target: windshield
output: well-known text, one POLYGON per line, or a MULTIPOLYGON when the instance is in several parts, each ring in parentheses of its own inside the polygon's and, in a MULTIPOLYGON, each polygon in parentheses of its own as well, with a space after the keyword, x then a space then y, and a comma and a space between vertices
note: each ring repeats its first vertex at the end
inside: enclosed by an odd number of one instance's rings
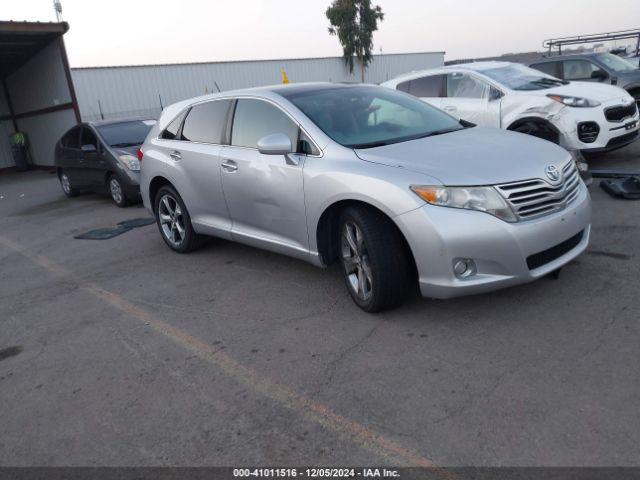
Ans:
POLYGON ((599 61, 607 67, 617 73, 624 73, 633 71, 638 70, 638 67, 627 61, 615 55, 608 53, 604 54, 600 54, 596 56, 599 61))
POLYGON ((531 68, 514 64, 501 67, 486 69, 479 72, 483 74, 497 82, 513 90, 524 91, 542 90, 569 83, 546 74, 531 68))
POLYGON ((156 120, 139 120, 98 126, 97 129, 108 145, 112 147, 119 147, 121 148, 141 145, 144 141, 156 120))
POLYGON ((284 91, 282 95, 293 103, 333 140, 350 148, 371 148, 449 132, 464 128, 457 120, 429 105, 406 94, 381 87, 358 86, 356 87, 340 87, 311 91, 307 91, 288 94, 284 91))

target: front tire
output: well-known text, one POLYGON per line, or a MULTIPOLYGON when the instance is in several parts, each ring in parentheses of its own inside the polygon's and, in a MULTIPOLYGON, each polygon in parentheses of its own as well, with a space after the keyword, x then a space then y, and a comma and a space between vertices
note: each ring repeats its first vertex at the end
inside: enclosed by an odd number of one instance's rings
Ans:
POLYGON ((410 256, 405 243, 399 231, 383 214, 366 207, 354 206, 344 210, 340 218, 339 254, 346 285, 351 297, 358 306, 369 313, 373 313, 392 308, 401 304, 410 290, 411 280, 410 256))
POLYGON ((60 171, 59 176, 59 180, 64 194, 68 197, 74 197, 80 194, 79 190, 73 187, 69 175, 64 171, 60 171))
POLYGON ((107 182, 109 192, 113 201, 118 207, 123 208, 129 205, 129 201, 124 192, 122 184, 118 177, 115 175, 111 175, 107 182))
POLYGON ((558 133, 551 126, 544 122, 532 120, 525 120, 508 129, 510 130, 529 135, 549 141, 555 144, 560 144, 560 139, 558 133))
POLYGON ((196 233, 192 226, 190 216, 186 207, 180 196, 174 188, 170 186, 163 186, 158 191, 154 202, 156 221, 163 239, 168 246, 173 250, 179 253, 186 253, 194 250, 201 246, 202 242, 202 237, 196 233))

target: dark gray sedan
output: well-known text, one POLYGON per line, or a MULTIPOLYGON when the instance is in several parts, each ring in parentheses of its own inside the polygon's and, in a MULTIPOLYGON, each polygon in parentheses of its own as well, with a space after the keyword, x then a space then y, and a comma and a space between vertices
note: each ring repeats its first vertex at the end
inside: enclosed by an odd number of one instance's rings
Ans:
POLYGON ((84 190, 90 190, 100 192, 108 192, 113 200, 120 208, 140 200, 140 162, 138 156, 139 148, 156 121, 152 119, 133 119, 82 123, 70 129, 57 143, 55 153, 55 164, 62 189, 67 196, 74 197, 84 190))

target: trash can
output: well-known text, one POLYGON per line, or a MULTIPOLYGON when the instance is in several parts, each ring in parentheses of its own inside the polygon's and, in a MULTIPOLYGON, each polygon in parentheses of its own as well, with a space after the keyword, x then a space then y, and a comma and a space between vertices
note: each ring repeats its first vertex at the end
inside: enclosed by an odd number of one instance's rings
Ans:
POLYGON ((10 136, 11 150, 15 165, 15 169, 18 171, 24 171, 28 170, 29 163, 28 162, 28 158, 27 143, 25 134, 20 132, 16 132, 10 136))

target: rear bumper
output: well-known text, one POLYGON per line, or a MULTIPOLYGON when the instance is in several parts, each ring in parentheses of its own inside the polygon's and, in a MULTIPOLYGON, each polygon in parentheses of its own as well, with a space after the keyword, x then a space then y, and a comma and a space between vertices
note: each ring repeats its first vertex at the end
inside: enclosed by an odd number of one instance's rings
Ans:
POLYGON ((591 209, 589 195, 585 186, 581 183, 579 196, 562 211, 534 220, 511 224, 485 213, 427 205, 394 218, 405 235, 414 255, 419 275, 420 290, 423 296, 442 299, 481 293, 532 281, 558 269, 582 253, 588 246, 590 235, 591 209), (457 278, 453 271, 453 263, 456 258, 472 258, 477 266, 477 274, 465 279, 457 278), (572 243, 564 243, 572 239, 572 243))

